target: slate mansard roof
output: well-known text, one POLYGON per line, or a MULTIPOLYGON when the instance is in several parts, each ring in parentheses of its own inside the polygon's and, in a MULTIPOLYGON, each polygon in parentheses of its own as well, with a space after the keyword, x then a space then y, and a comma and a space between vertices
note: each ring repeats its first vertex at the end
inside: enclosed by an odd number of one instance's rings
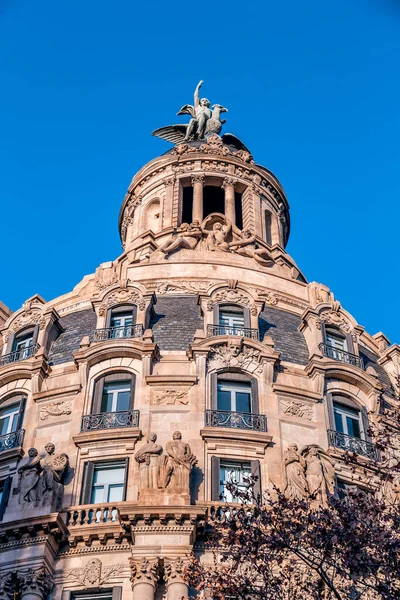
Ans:
MULTIPOLYGON (((195 330, 204 328, 204 322, 196 296, 161 296, 154 307, 154 311, 150 321, 150 327, 153 332, 154 340, 162 351, 185 351, 193 341, 195 330)), ((275 349, 280 352, 282 360, 303 365, 307 365, 309 356, 307 346, 303 334, 297 330, 300 320, 299 316, 268 306, 260 315, 259 320, 260 340, 262 341, 265 335, 270 335, 275 343, 275 349)), ((92 308, 68 314, 60 319, 64 331, 54 342, 49 353, 50 364, 61 364, 73 360, 73 352, 79 349, 80 340, 85 336, 90 336, 96 327, 96 316, 92 308)))

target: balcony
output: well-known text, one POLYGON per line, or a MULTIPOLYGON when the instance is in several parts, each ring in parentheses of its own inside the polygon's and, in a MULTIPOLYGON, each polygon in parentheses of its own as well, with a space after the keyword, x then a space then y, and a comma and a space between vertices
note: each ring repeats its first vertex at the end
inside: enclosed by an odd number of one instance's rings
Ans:
POLYGON ((139 427, 139 418, 140 412, 137 410, 128 410, 130 411, 107 412, 82 416, 81 432, 96 431, 116 428, 139 427))
POLYGON ((0 367, 16 362, 22 361, 35 355, 35 354, 39 348, 39 344, 32 344, 32 345, 19 349, 0 357, 0 367))
POLYGON ((361 369, 364 369, 364 364, 362 359, 358 356, 336 348, 327 344, 320 343, 319 348, 322 354, 327 357, 350 365, 355 366, 361 369))
POLYGON ((25 430, 22 429, 17 431, 9 433, 0 437, 0 453, 9 450, 20 447, 22 446, 24 437, 25 430))
POLYGON ((206 410, 205 415, 205 427, 219 427, 266 432, 267 430, 267 423, 266 416, 261 414, 216 410, 206 410))
POLYGON ((359 455, 378 461, 380 460, 380 455, 378 450, 375 445, 362 439, 332 430, 328 430, 328 441, 329 445, 346 451, 353 452, 359 455))
POLYGON ((207 325, 207 337, 224 336, 236 336, 249 338, 255 340, 259 340, 259 334, 258 329, 254 329, 243 327, 234 327, 214 325, 207 325))
POLYGON ((92 337, 92 341, 96 342, 115 339, 128 338, 135 338, 142 337, 143 333, 143 324, 137 324, 135 325, 116 327, 112 327, 100 329, 96 329, 93 333, 92 337))
POLYGON ((119 510, 117 505, 107 504, 103 506, 93 505, 88 505, 69 510, 67 514, 67 527, 74 527, 76 526, 81 527, 87 525, 94 525, 102 523, 110 523, 118 522, 119 518, 119 510))

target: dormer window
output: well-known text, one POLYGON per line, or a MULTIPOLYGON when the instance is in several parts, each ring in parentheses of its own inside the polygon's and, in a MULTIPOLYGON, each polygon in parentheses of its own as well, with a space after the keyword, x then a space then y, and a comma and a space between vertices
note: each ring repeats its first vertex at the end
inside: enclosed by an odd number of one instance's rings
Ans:
POLYGON ((108 311, 105 328, 97 329, 94 333, 94 341, 99 341, 126 338, 140 337, 143 333, 143 326, 140 324, 136 324, 136 319, 137 309, 135 305, 121 305, 110 308, 108 311))
POLYGON ((348 351, 346 337, 339 334, 340 333, 333 332, 328 330, 326 333, 326 342, 328 346, 332 349, 332 357, 338 360, 341 360, 341 354, 349 352, 348 351))
POLYGON ((325 343, 321 344, 320 348, 323 354, 329 358, 358 367, 362 369, 364 368, 363 361, 355 352, 351 335, 342 333, 340 330, 332 327, 324 327, 323 331, 325 340, 325 343))
POLYGON ((112 329, 112 333, 111 337, 117 338, 120 337, 131 337, 132 328, 133 322, 133 315, 132 311, 127 311, 121 312, 115 311, 117 312, 112 312, 110 320, 110 328, 112 329))
POLYGON ((236 335, 243 336, 245 324, 244 313, 243 309, 239 308, 235 308, 227 307, 228 308, 221 307, 219 313, 219 326, 221 330, 220 335, 236 335))
POLYGON ((15 353, 15 360, 23 360, 31 356, 33 352, 33 330, 15 336, 13 344, 12 352, 15 353))

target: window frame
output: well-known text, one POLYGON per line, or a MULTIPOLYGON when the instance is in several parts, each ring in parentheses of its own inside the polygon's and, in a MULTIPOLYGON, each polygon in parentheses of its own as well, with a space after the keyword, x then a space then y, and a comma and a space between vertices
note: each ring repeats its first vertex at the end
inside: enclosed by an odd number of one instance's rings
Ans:
POLYGON ((81 492, 80 504, 92 504, 96 505, 103 504, 112 504, 125 501, 126 499, 128 479, 129 457, 125 457, 112 460, 104 460, 100 459, 92 461, 86 461, 84 465, 81 492), (124 485, 123 489, 122 500, 115 501, 115 502, 104 500, 94 503, 91 502, 93 487, 93 482, 95 469, 102 466, 106 468, 118 465, 124 465, 124 485))
POLYGON ((252 390, 251 382, 244 381, 240 381, 228 380, 220 379, 217 383, 217 410, 222 410, 220 411, 228 410, 231 412, 238 412, 248 414, 254 413, 253 409, 253 405, 252 390), (237 394, 242 392, 245 388, 248 392, 250 397, 249 399, 250 411, 241 411, 237 410, 237 394), (230 392, 230 401, 231 409, 223 409, 218 407, 219 395, 219 391, 226 391, 230 392), (223 386, 228 389, 222 390, 219 389, 223 386))
POLYGON ((257 478, 253 489, 255 497, 261 499, 261 465, 259 460, 248 459, 243 461, 235 458, 211 456, 211 467, 210 471, 211 477, 211 501, 222 502, 220 490, 221 472, 221 462, 228 462, 242 464, 246 463, 250 464, 250 474, 255 476, 257 478))
POLYGON ((121 370, 108 373, 104 373, 95 379, 93 387, 90 409, 90 414, 107 414, 101 411, 104 388, 105 384, 114 382, 131 380, 131 391, 128 411, 134 409, 136 378, 135 374, 129 371, 125 371, 121 370))
POLYGON ((210 401, 209 405, 211 410, 218 410, 218 382, 222 381, 237 382, 249 382, 251 385, 251 414, 259 414, 258 386, 258 382, 257 378, 241 371, 238 369, 230 368, 232 369, 215 372, 210 374, 210 401))

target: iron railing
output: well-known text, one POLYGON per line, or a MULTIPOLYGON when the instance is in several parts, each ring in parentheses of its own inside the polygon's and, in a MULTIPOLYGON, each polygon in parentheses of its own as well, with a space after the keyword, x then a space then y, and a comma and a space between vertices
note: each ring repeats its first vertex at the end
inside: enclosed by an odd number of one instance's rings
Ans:
POLYGON ((243 327, 234 327, 215 325, 207 325, 207 337, 222 336, 226 335, 231 336, 236 336, 245 337, 257 340, 259 339, 259 334, 258 329, 254 329, 243 327))
POLYGON ((137 324, 135 325, 112 327, 100 329, 97 329, 93 332, 92 337, 93 342, 102 341, 112 339, 131 338, 135 338, 143 336, 143 324, 137 324))
POLYGON ((205 417, 205 425, 208 427, 223 427, 258 431, 263 432, 267 432, 267 423, 266 416, 259 414, 217 410, 206 410, 205 417))
POLYGON ((338 349, 326 344, 320 343, 319 348, 323 355, 338 361, 352 365, 357 367, 361 369, 364 369, 363 359, 356 355, 350 353, 343 350, 338 349))
POLYGON ((67 512, 67 526, 69 527, 91 525, 96 525, 103 523, 115 522, 119 520, 119 511, 118 507, 112 504, 107 504, 103 505, 88 505, 74 509, 74 507, 67 512))
POLYGON ((140 412, 137 410, 127 410, 129 411, 107 412, 82 416, 81 432, 116 428, 131 427, 139 427, 139 418, 140 412))
POLYGON ((0 367, 5 365, 24 360, 31 357, 35 355, 35 354, 39 348, 39 344, 32 344, 24 348, 19 349, 0 357, 0 367))
POLYGON ((329 445, 344 450, 356 453, 374 460, 380 460, 380 455, 378 450, 374 444, 362 439, 332 430, 328 430, 328 439, 329 445))
POLYGON ((20 430, 13 432, 0 436, 0 452, 19 447, 21 447, 23 442, 25 430, 21 428, 20 430))

